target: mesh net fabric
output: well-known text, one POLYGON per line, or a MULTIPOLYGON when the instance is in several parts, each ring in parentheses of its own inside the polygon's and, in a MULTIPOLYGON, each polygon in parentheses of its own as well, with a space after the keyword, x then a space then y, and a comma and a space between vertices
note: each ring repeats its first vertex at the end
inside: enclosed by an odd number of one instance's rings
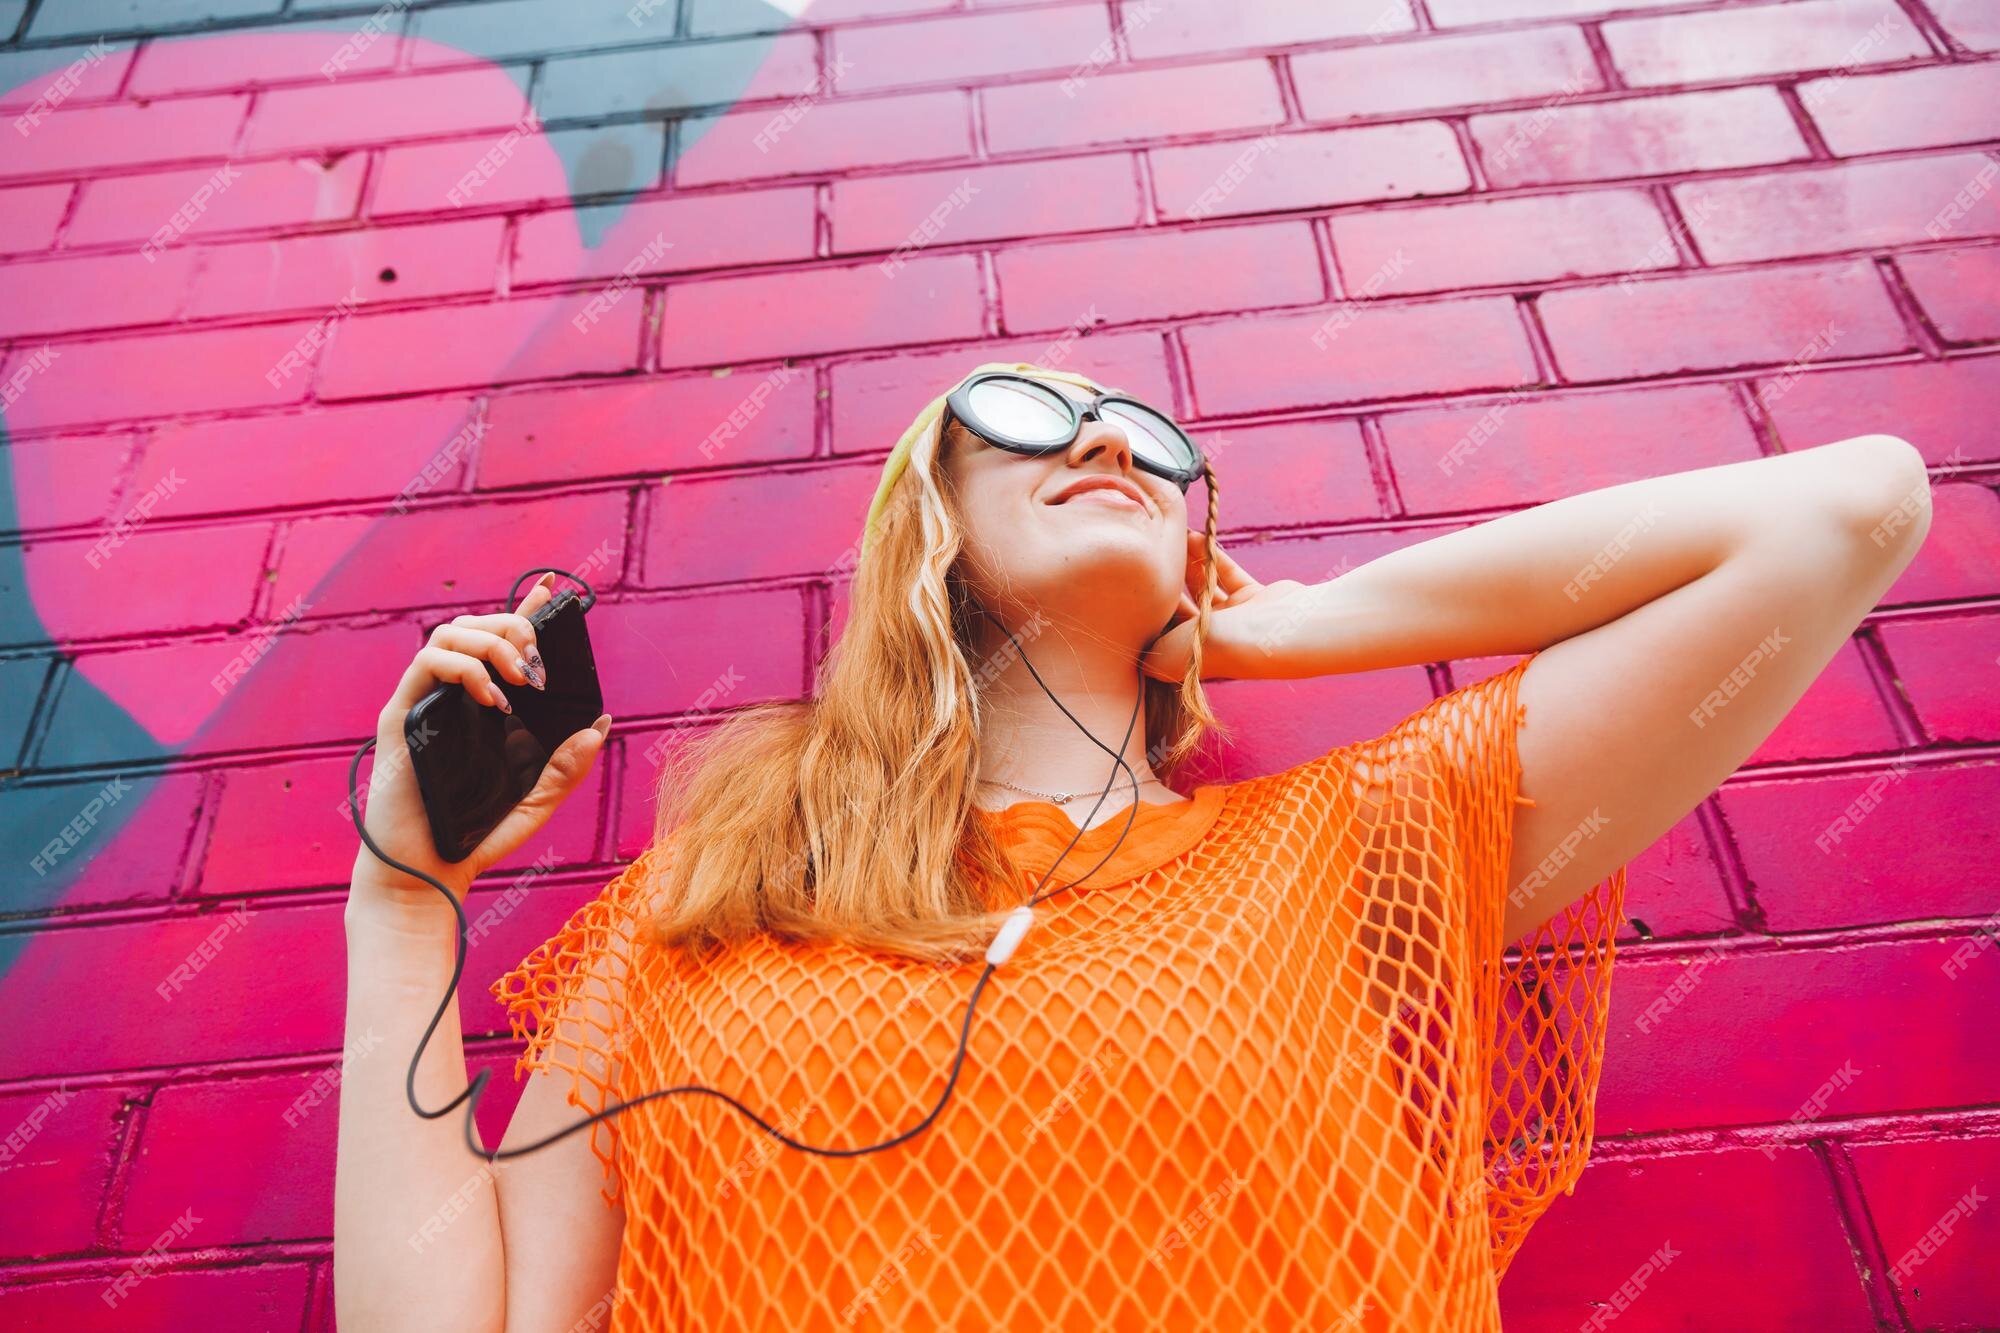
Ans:
MULTIPOLYGON (((905 1146, 853 1160, 790 1151, 716 1098, 661 1098, 596 1127, 593 1146, 627 1212, 611 1328, 983 1328, 999 1326, 1498 1330, 1497 1285, 1530 1226, 1579 1176, 1590 1146, 1623 867, 1509 953, 1502 923, 1518 777, 1516 685, 1530 658, 1443 696, 1378 737, 1348 744, 1280 773, 1196 792, 1197 837, 1182 807, 1143 807, 1126 842, 1150 867, 1116 879, 1121 860, 1039 909, 1039 923, 981 1000, 961 1081, 936 1124, 905 1146)), ((873 1143, 915 1123, 943 1088, 977 963, 948 968, 762 939, 695 962, 642 943, 656 845, 493 987, 529 1044, 520 1065, 561 1073, 583 1110, 647 1089, 697 1081, 728 1091, 796 1138, 833 1147, 873 1143)), ((1030 887, 1074 829, 1054 807, 1026 801, 999 818, 1030 887)), ((1088 870, 1124 823, 1123 814, 1088 831, 1052 885, 1088 870)))

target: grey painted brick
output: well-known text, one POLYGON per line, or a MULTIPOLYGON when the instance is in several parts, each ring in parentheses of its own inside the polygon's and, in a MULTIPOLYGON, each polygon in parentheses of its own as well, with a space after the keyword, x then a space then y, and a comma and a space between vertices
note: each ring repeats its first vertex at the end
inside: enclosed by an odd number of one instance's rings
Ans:
POLYGON ((665 40, 674 36, 673 0, 648 13, 633 0, 495 0, 491 2, 418 11, 414 19, 414 37, 493 60, 665 40), (635 23, 629 14, 640 8, 642 20, 635 23))
POLYGON ((282 7, 282 0, 55 0, 40 7, 27 36, 32 39, 117 32, 171 30, 206 21, 248 18, 274 14, 282 7))
POLYGON ((786 95, 807 90, 815 72, 816 47, 805 34, 758 37, 561 58, 546 62, 536 93, 537 111, 546 119, 588 117, 618 112, 663 111, 732 104, 739 99, 761 68, 783 64, 789 72, 781 79, 768 74, 759 82, 764 95, 786 95))

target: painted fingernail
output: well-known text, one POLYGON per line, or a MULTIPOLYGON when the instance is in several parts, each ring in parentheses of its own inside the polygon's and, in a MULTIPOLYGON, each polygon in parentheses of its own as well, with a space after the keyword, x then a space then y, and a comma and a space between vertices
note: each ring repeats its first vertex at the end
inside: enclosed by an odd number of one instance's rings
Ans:
POLYGON ((523 669, 529 684, 539 690, 546 690, 546 675, 543 660, 537 651, 531 647, 526 653, 523 669))
POLYGON ((511 705, 504 692, 496 686, 492 689, 495 697, 495 705, 504 713, 509 714, 513 711, 511 705))
POLYGON ((600 715, 592 725, 594 729, 598 730, 601 737, 607 737, 612 723, 611 715, 607 713, 600 715))

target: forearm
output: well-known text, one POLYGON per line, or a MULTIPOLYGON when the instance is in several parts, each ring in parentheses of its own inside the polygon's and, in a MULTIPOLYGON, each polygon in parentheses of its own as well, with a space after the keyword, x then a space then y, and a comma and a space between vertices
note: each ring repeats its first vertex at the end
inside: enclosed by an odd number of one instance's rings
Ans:
MULTIPOLYGON (((500 1330, 504 1321, 505 1293, 497 1172, 464 1145, 463 1106, 438 1119, 421 1119, 409 1106, 406 1091, 409 1060, 450 980, 456 924, 448 904, 385 894, 356 879, 347 908, 348 984, 345 1069, 340 1087, 334 1235, 336 1300, 344 1326, 377 1330, 500 1330)), ((455 998, 428 1045, 416 1079, 416 1099, 428 1109, 445 1105, 466 1088, 468 1080, 455 998)))
POLYGON ((1856 525, 1876 518, 1885 470, 1901 466, 1875 436, 1813 449, 1670 474, 1573 495, 1404 547, 1305 591, 1309 608, 1282 647, 1280 675, 1302 676, 1361 671, 1447 659, 1532 652, 1607 623, 1708 573, 1746 549, 1833 524, 1856 525))

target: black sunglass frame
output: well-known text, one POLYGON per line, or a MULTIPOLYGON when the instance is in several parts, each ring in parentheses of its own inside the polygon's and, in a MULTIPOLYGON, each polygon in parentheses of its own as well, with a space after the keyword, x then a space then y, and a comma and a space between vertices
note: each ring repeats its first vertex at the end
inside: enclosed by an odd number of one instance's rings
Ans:
POLYGON ((947 395, 945 420, 940 424, 940 437, 954 419, 986 443, 1011 453, 1036 456, 1065 451, 1076 439, 1085 420, 1103 420, 1102 409, 1107 403, 1128 403, 1164 423, 1187 450, 1191 461, 1181 469, 1155 460, 1133 448, 1132 457, 1134 465, 1174 483, 1185 494, 1195 480, 1204 474, 1204 459, 1199 447, 1172 416, 1130 394, 1092 391, 1091 401, 1084 403, 1043 380, 1021 372, 991 371, 976 375, 961 384, 947 395), (1066 436, 1058 441, 1028 440, 997 430, 978 417, 971 404, 971 393, 978 385, 994 381, 1022 381, 1057 398, 1069 412, 1072 424, 1066 436))

